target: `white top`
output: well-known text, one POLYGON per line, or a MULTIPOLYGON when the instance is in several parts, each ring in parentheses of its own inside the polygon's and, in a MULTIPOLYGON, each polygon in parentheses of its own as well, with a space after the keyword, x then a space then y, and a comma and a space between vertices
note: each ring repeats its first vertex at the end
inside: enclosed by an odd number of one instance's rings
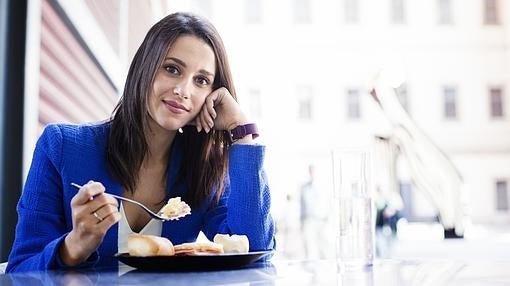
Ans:
MULTIPOLYGON (((120 210, 121 218, 118 224, 118 253, 123 253, 128 252, 127 242, 129 234, 137 234, 131 228, 128 222, 124 211, 122 202, 120 202, 120 210)), ((162 221, 154 219, 151 219, 138 234, 152 235, 161 236, 162 228, 162 221)))

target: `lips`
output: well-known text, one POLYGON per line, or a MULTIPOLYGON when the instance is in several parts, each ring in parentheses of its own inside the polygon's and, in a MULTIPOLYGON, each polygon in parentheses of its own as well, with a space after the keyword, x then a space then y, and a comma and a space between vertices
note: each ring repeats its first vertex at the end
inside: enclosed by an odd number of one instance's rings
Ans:
POLYGON ((167 108, 169 110, 174 113, 181 114, 189 111, 185 106, 174 101, 168 100, 163 100, 163 102, 167 108))

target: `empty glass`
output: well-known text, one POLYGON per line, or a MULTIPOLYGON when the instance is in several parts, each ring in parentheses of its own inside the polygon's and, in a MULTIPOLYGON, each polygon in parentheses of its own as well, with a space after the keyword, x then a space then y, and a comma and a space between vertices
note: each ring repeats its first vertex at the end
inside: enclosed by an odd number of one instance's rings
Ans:
POLYGON ((352 269, 361 269, 372 266, 374 257, 375 237, 375 210, 372 199, 371 157, 370 152, 363 150, 335 150, 332 152, 333 166, 333 179, 335 206, 336 234, 336 251, 339 270, 352 269))

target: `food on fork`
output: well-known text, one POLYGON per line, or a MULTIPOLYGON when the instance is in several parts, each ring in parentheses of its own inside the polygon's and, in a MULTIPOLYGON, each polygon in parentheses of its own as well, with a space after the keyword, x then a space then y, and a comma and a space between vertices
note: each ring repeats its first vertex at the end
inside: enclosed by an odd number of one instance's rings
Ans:
POLYGON ((183 201, 181 201, 181 197, 177 197, 173 198, 170 198, 165 206, 160 210, 159 214, 162 216, 166 217, 171 220, 178 220, 178 219, 187 215, 191 214, 191 209, 188 204, 187 204, 183 201))
POLYGON ((222 245, 224 252, 229 253, 247 253, 249 250, 249 241, 247 235, 233 235, 231 236, 227 234, 215 234, 213 241, 218 244, 222 245))
POLYGON ((167 238, 158 236, 150 235, 146 235, 134 234, 128 236, 128 251, 131 256, 173 256, 175 253, 173 244, 167 238))
POLYGON ((185 243, 174 246, 175 255, 190 255, 211 254, 216 254, 223 253, 223 245, 212 242, 193 242, 191 243, 185 243))

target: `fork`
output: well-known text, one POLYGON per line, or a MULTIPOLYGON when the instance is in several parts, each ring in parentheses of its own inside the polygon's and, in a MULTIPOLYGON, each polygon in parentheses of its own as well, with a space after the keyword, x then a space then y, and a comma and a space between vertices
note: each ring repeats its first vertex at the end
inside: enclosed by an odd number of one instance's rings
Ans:
MULTIPOLYGON (((121 200, 137 205, 146 211, 153 218, 161 220, 166 221, 174 219, 174 218, 166 216, 163 216, 161 212, 160 213, 156 213, 152 211, 147 207, 141 203, 137 201, 133 200, 120 196, 104 192, 107 194, 117 199, 121 200)), ((74 183, 71 183, 71 185, 79 189, 83 187, 82 186, 78 184, 74 183)))

